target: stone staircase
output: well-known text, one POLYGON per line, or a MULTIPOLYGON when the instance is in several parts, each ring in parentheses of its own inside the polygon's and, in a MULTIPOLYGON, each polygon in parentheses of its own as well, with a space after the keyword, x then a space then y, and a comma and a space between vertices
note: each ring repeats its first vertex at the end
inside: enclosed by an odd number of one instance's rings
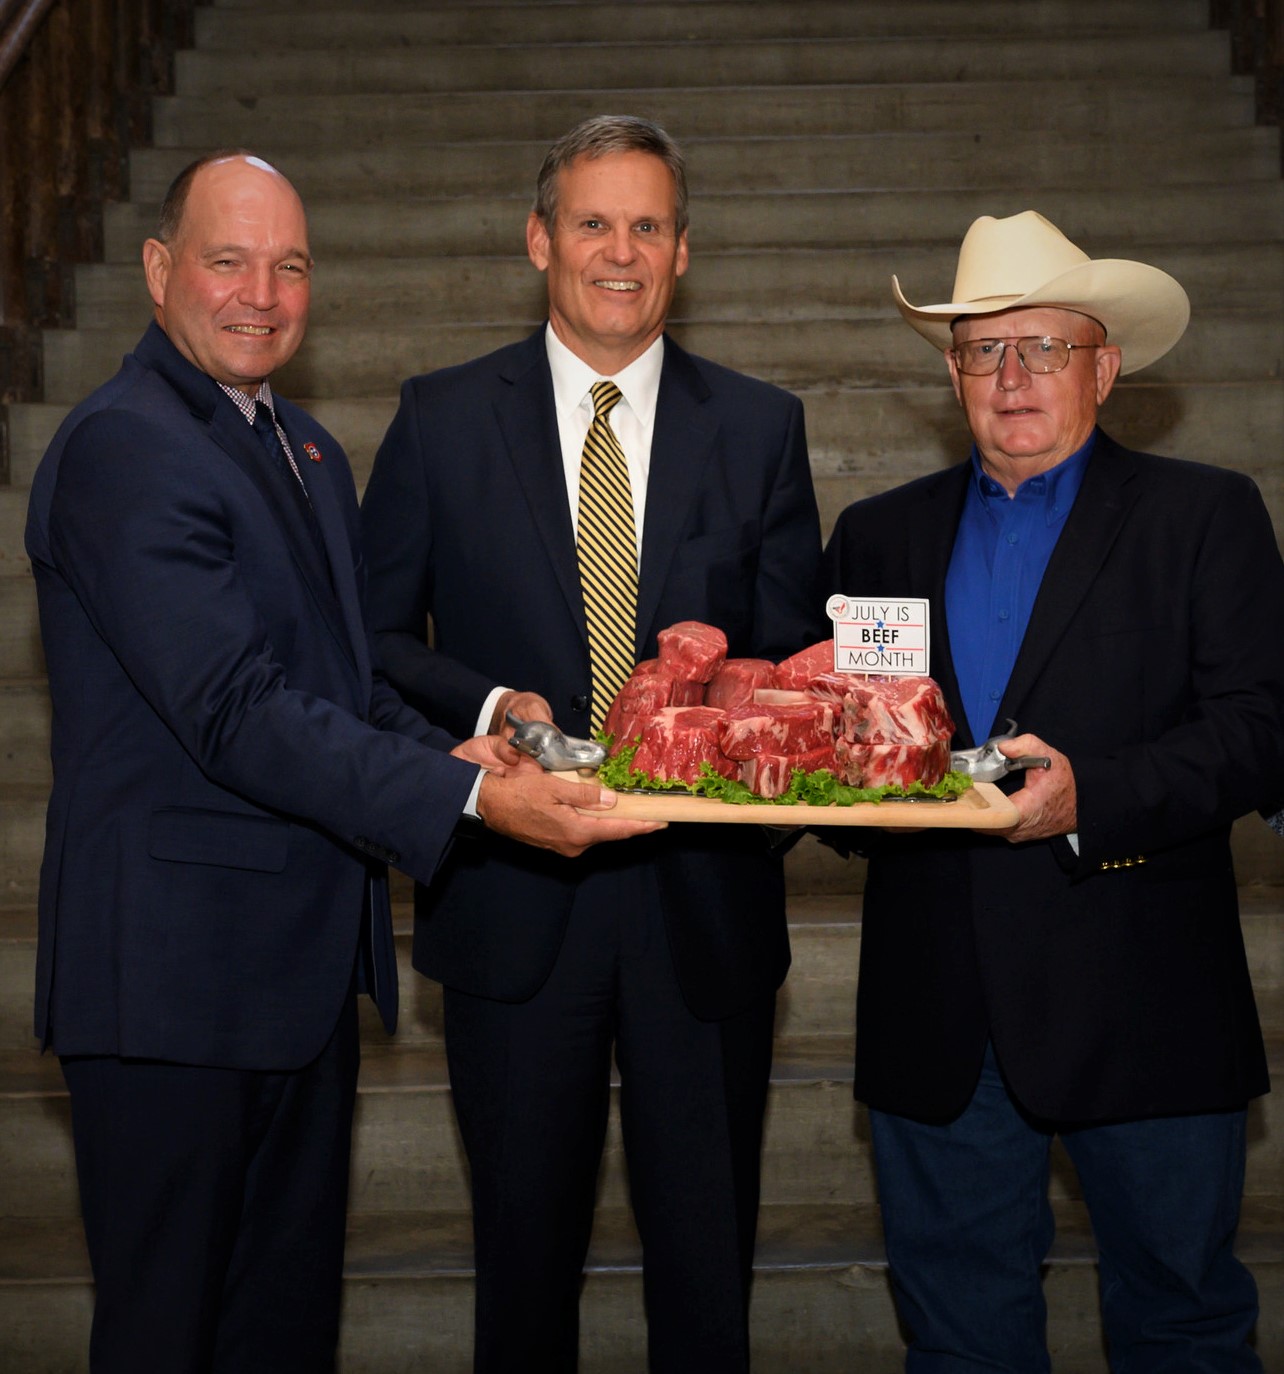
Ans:
MULTIPOLYGON (((1252 472, 1284 531, 1284 198, 1277 131, 1254 128, 1250 79, 1230 77, 1227 39, 1207 29, 1204 0, 901 0, 717 0, 439 5, 396 0, 338 10, 292 0, 225 0, 198 13, 198 48, 179 57, 176 96, 156 102, 156 147, 132 157, 133 201, 110 209, 105 263, 77 271, 78 329, 45 335, 46 402, 10 410, 11 486, 0 493, 0 1370, 20 1374, 83 1371, 91 1292, 79 1228, 65 1096, 56 1064, 36 1054, 30 1035, 35 891, 48 777, 48 709, 22 530, 30 475, 59 418, 132 348, 150 313, 137 258, 167 180, 197 150, 243 142, 279 163, 308 201, 317 269, 310 340, 279 382, 341 437, 363 482, 404 376, 472 356, 520 335, 541 318, 542 281, 525 261, 522 228, 545 145, 587 113, 624 110, 657 117, 686 145, 692 166, 692 267, 676 300, 674 332, 691 348, 801 393, 826 526, 846 502, 960 458, 966 438, 939 359, 896 317, 888 287, 893 270, 916 301, 948 291, 958 240, 974 215, 1039 208, 1091 253, 1139 257, 1172 271, 1192 294, 1195 322, 1164 362, 1117 388, 1104 422, 1123 441, 1252 472)), ((789 856, 794 967, 781 998, 767 1130, 753 1330, 758 1374, 896 1370, 902 1350, 882 1262, 865 1126, 849 1092, 861 869, 806 841, 789 856)), ((346 1374, 451 1373, 469 1368, 471 1286, 466 1181, 445 1078, 439 989, 409 972, 408 888, 400 887, 403 1026, 393 1042, 367 1017, 357 1125, 342 1367, 346 1374)), ((643 1369, 644 1331, 636 1239, 628 1218, 618 1130, 611 1126, 584 1302, 584 1374, 643 1369)), ((1257 1343, 1268 1368, 1284 1368, 1284 1099, 1254 1103, 1242 1254, 1257 1273, 1264 1303, 1257 1343)), ((1045 1280, 1057 1374, 1104 1371, 1089 1234, 1070 1165, 1058 1159, 1053 1184, 1061 1230, 1045 1280)), ((1236 832, 1246 935, 1277 1082, 1284 1081, 1284 847, 1253 817, 1236 832)))

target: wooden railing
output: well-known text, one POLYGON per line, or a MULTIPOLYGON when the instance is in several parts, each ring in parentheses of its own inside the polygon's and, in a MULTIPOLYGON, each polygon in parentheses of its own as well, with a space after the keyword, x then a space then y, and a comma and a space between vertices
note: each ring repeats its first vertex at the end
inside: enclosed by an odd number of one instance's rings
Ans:
POLYGON ((0 403, 40 399, 42 391, 40 329, 74 323, 74 264, 102 258, 102 205, 128 196, 128 150, 151 141, 151 96, 172 90, 174 51, 191 43, 195 0, 0 0, 0 403))

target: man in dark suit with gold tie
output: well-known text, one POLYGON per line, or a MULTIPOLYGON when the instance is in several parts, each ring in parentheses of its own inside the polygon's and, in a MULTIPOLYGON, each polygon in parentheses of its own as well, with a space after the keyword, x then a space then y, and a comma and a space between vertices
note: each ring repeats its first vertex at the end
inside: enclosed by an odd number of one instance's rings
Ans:
MULTIPOLYGON (((374 632, 389 673, 406 698, 454 729, 497 728, 508 708, 584 736, 598 724, 632 664, 655 654, 657 631, 689 618, 721 627, 733 655, 782 656, 798 648, 812 620, 819 535, 800 402, 782 391, 688 354, 663 332, 675 288, 689 261, 683 156, 664 131, 642 119, 601 116, 572 129, 546 156, 526 234, 530 260, 547 276, 549 323, 529 339, 464 365, 408 381, 362 507, 374 632)), ((431 889, 417 892, 415 967, 445 984, 446 1037, 454 1099, 471 1168, 477 1257, 477 1370, 570 1371, 576 1367, 578 1299, 606 1121, 614 1046, 632 1203, 642 1240, 651 1368, 712 1374, 748 1368, 747 1302, 757 1207, 761 1126, 769 1071, 774 997, 789 962, 780 859, 743 827, 680 826, 580 867, 488 839, 457 847, 431 889)))

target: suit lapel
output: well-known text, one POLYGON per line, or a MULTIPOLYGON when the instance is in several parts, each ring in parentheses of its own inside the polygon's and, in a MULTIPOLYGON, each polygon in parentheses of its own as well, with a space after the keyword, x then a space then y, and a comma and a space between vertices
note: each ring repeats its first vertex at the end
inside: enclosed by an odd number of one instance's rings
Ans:
MULTIPOLYGON (((211 440, 229 457, 259 492, 328 628, 349 660, 356 664, 354 641, 312 539, 290 499, 268 467, 270 460, 255 432, 217 383, 179 353, 162 329, 152 323, 134 353, 141 363, 164 378, 198 421, 204 425, 211 440)), ((330 533, 325 533, 327 548, 333 563, 336 547, 330 533)), ((351 561, 346 554, 339 565, 351 561)))
POLYGON ((1136 467, 1128 453, 1099 431, 1080 490, 1045 571, 1022 644, 997 716, 1018 720, 1024 700, 1041 676, 1049 658, 1093 584, 1138 495, 1133 479, 1136 467))
POLYGON ((286 408, 278 401, 278 418, 286 432, 309 500, 322 535, 328 568, 321 568, 311 535, 299 526, 298 511, 290 510, 298 534, 302 535, 305 555, 317 573, 308 578, 308 583, 329 626, 356 666, 362 681, 368 680, 371 673, 365 624, 353 564, 353 548, 332 481, 321 473, 319 464, 308 457, 304 445, 306 440, 291 412, 288 428, 280 412, 286 408))
POLYGON ((511 363, 500 376, 510 390, 495 403, 495 414, 508 451, 515 483, 531 513, 533 525, 583 641, 588 643, 576 552, 550 373, 542 329, 514 350, 511 363))
MULTIPOLYGON (((231 401, 220 393, 225 405, 216 408, 210 427, 210 436, 255 484, 282 533, 291 556, 326 625, 347 657, 355 664, 353 640, 332 587, 329 570, 324 566, 318 550, 288 492, 283 490, 279 478, 268 468, 271 461, 257 435, 231 401)), ((322 523, 323 534, 331 564, 335 565, 335 544, 322 523)), ((341 558, 337 565, 342 572, 345 560, 341 558)), ((320 521, 320 512, 314 503, 314 509, 320 521)))
POLYGON ((717 442, 718 424, 702 409, 711 392, 688 355, 666 335, 648 473, 638 594, 635 658, 652 636, 652 625, 680 536, 687 526, 687 514, 700 487, 717 442))

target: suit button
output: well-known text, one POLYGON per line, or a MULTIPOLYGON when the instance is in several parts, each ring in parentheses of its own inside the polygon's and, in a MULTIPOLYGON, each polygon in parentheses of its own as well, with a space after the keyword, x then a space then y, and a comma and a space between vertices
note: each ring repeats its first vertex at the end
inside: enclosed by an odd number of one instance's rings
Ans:
POLYGON ((571 708, 577 712, 587 710, 589 706, 589 698, 585 695, 576 695, 571 698, 571 708))

